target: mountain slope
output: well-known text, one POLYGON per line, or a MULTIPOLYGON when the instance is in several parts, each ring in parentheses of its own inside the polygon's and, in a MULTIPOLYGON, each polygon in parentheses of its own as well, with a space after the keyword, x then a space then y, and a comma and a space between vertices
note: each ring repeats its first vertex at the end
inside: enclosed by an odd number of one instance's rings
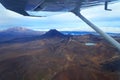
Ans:
POLYGON ((0 32, 0 41, 1 43, 7 41, 19 38, 22 38, 34 36, 38 36, 44 33, 36 31, 34 31, 26 28, 18 27, 13 27, 15 28, 11 28, 0 32))
MULTIPOLYGON (((101 66, 102 66, 101 63, 103 63, 107 60, 111 59, 113 56, 117 56, 118 53, 116 49, 108 44, 102 41, 96 42, 96 45, 92 46, 88 46, 84 45, 85 41, 89 41, 93 40, 95 39, 88 40, 91 38, 87 38, 76 36, 69 36, 69 39, 68 37, 63 35, 57 31, 57 34, 64 36, 62 37, 52 33, 54 33, 54 30, 53 32, 49 31, 49 32, 43 35, 41 36, 46 36, 39 39, 28 41, 23 43, 19 43, 5 44, 0 45, 0 79, 3 80, 89 80, 118 80, 118 74, 115 72, 108 72, 102 69, 101 66), (80 39, 83 40, 82 42, 79 41, 80 39), (87 40, 84 41, 84 39, 85 39, 87 40)), ((93 38, 95 37, 90 37, 93 38)))

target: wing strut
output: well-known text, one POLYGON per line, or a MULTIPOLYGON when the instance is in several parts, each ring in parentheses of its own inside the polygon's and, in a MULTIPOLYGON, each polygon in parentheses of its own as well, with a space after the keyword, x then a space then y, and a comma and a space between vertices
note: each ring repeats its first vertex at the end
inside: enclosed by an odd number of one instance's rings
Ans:
POLYGON ((81 19, 92 28, 97 32, 103 37, 110 43, 120 51, 120 43, 118 42, 110 36, 104 32, 91 22, 87 19, 81 14, 79 9, 77 10, 72 11, 73 13, 81 19))

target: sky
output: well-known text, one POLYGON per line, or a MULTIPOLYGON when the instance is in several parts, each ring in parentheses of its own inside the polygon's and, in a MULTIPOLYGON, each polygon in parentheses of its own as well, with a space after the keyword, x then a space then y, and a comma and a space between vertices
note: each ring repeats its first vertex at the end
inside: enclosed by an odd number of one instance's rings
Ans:
MULTIPOLYGON (((63 13, 56 15, 49 16, 45 17, 27 17, 14 12, 10 11, 6 9, 0 4, 0 30, 2 30, 14 27, 23 27, 35 30, 38 30, 43 31, 51 29, 55 29, 63 31, 95 31, 91 28, 80 19, 72 13, 69 12, 63 13)), ((111 4, 110 3, 109 8, 113 10, 111 11, 106 11, 104 10, 104 6, 102 5, 97 6, 83 9, 81 11, 82 15, 83 15, 89 20, 97 26, 102 30, 106 32, 111 32, 120 33, 120 8, 119 10, 120 1, 113 4, 111 4)))

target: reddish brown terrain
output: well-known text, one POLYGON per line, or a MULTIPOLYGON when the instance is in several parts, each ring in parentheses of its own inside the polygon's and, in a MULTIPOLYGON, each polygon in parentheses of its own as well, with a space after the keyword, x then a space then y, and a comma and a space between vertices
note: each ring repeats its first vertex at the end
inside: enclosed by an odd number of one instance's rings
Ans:
POLYGON ((119 70, 120 70, 119 66, 120 61, 119 56, 119 52, 112 46, 106 42, 101 38, 98 37, 94 35, 73 36, 66 36, 54 30, 52 30, 41 36, 42 37, 38 36, 34 37, 36 39, 31 39, 31 37, 27 39, 29 41, 27 41, 23 39, 19 39, 23 41, 21 43, 19 40, 9 41, 0 45, 0 80, 119 80, 119 70), (94 45, 84 45, 87 43, 94 43, 94 45), (116 69, 116 61, 118 62, 117 65, 118 66, 116 69))

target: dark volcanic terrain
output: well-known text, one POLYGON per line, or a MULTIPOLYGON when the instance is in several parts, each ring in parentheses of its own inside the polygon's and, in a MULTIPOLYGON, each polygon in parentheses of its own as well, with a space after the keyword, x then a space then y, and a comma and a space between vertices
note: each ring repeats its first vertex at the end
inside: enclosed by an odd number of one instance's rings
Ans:
MULTIPOLYGON (((69 35, 65 35, 61 33, 56 30, 50 30, 50 31, 42 35, 33 36, 14 39, 7 40, 0 43, 0 80, 119 80, 119 75, 120 67, 119 62, 120 64, 119 52, 112 46, 105 41, 104 42, 103 38, 92 34, 88 34, 79 36, 80 35, 75 36, 69 35)), ((120 41, 120 38, 117 38, 118 41, 120 41)))

